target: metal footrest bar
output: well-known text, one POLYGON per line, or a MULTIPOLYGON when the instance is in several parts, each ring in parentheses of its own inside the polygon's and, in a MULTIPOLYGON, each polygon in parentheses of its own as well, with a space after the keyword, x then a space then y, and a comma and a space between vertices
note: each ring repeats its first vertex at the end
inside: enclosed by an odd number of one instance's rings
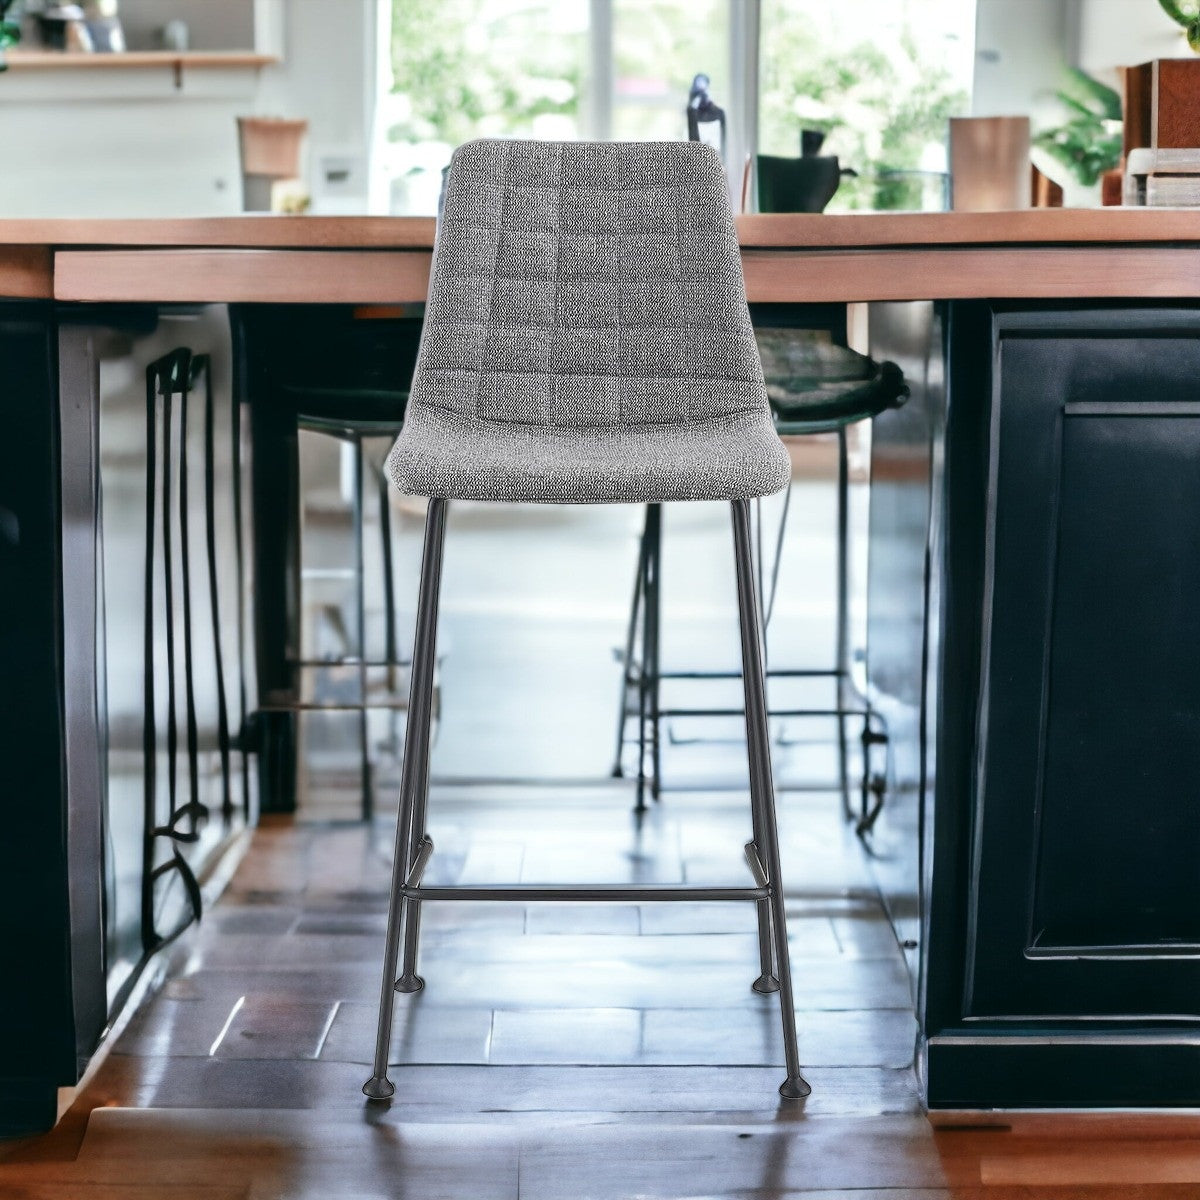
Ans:
POLYGON ((369 701, 323 702, 306 702, 302 701, 282 703, 263 702, 258 707, 259 712, 324 712, 405 711, 408 707, 408 701, 398 696, 394 699, 369 701))
MULTIPOLYGON (((770 668, 765 673, 765 678, 825 678, 848 677, 850 672, 832 668, 770 668)), ((741 671, 701 670, 687 670, 659 671, 657 677, 661 680, 732 680, 741 678, 741 671)), ((631 685, 636 684, 635 678, 631 685)))
POLYGON ((600 884, 596 885, 467 885, 404 886, 401 890, 406 899, 424 901, 521 901, 610 902, 753 901, 768 899, 770 891, 768 886, 747 887, 727 886, 645 885, 600 884))
MULTIPOLYGON (((658 672, 657 680, 698 681, 716 681, 737 680, 741 678, 740 672, 726 671, 679 670, 658 672)), ((791 678, 813 679, 817 678, 842 679, 851 679, 853 673, 832 668, 814 668, 810 669, 773 669, 766 672, 766 679, 791 678)), ((637 715, 637 707, 626 703, 622 711, 625 720, 637 715)), ((637 688, 640 682, 637 675, 625 677, 625 686, 631 690, 637 688)), ((667 711, 660 709, 660 717, 667 711)))
MULTIPOLYGON (((780 709, 772 708, 768 714, 770 718, 825 717, 867 717, 867 711, 859 709, 814 709, 810 708, 796 709, 780 709)), ((661 708, 660 717, 742 717, 744 711, 740 708, 661 708)))
POLYGON ((332 668, 346 666, 367 666, 365 667, 407 669, 411 668, 411 660, 362 659, 356 656, 340 656, 336 658, 294 659, 286 660, 289 666, 308 668, 332 668))

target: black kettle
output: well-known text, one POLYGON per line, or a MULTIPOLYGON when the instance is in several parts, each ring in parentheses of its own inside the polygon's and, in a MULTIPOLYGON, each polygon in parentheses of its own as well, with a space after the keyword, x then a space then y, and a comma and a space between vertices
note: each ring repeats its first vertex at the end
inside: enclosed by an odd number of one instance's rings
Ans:
POLYGON ((825 135, 821 131, 805 130, 801 132, 801 157, 795 158, 759 154, 757 159, 758 205, 759 212, 796 212, 821 213, 836 192, 843 177, 855 177, 858 173, 851 168, 842 168, 836 156, 823 156, 819 154, 825 135))

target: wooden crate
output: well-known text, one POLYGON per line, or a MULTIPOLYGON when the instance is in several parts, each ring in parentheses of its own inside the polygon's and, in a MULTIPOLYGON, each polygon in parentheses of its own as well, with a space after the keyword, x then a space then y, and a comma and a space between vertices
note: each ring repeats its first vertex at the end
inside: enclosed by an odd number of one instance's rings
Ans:
POLYGON ((1126 156, 1131 149, 1146 147, 1161 149, 1200 148, 1200 57, 1159 59, 1124 69, 1124 122, 1123 149, 1126 156))

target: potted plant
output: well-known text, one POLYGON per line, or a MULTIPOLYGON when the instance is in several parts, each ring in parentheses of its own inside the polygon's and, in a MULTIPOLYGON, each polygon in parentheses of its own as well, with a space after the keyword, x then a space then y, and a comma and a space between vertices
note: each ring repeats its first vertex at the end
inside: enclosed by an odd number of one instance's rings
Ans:
POLYGON ((1168 16, 1184 29, 1189 46, 1194 52, 1200 52, 1200 4, 1193 0, 1159 0, 1160 6, 1168 16))
POLYGON ((9 11, 17 0, 0 0, 0 71, 8 70, 8 64, 5 58, 4 51, 20 42, 21 36, 20 24, 15 20, 9 18, 9 11))
POLYGON ((1033 139, 1034 144, 1064 165, 1075 179, 1087 188, 1096 185, 1102 174, 1119 164, 1122 146, 1122 118, 1121 99, 1117 92, 1079 69, 1070 67, 1068 85, 1056 93, 1058 99, 1069 111, 1068 119, 1061 125, 1039 132, 1033 139))

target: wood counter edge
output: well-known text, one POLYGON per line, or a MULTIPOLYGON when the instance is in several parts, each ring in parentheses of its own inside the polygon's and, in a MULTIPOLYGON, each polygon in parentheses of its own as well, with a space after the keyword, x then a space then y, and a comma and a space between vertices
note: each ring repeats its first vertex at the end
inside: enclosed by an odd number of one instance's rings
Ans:
POLYGON ((852 214, 746 214, 736 218, 739 242, 745 247, 786 249, 981 246, 1118 243, 1200 243, 1200 209, 1160 209, 1111 207, 1096 209, 1035 209, 999 212, 858 213, 852 214))
POLYGON ((428 250, 328 249, 323 250, 194 248, 143 248, 59 251, 54 255, 53 296, 59 301, 99 303, 331 303, 364 304, 423 302, 427 295, 432 254, 428 250))
MULTIPOLYGON (((751 214, 737 218, 738 239, 744 248, 795 250, 973 246, 1200 243, 1200 210, 1110 208, 1091 210, 1031 210, 994 213, 751 214)), ((436 227, 433 217, 325 216, 278 216, 265 214, 219 217, 134 219, 126 218, 0 219, 0 245, 39 245, 64 249, 114 247, 345 249, 431 249, 436 227)))
POLYGON ((54 293, 54 270, 53 253, 49 247, 40 245, 0 245, 0 297, 7 299, 51 299, 54 293))
MULTIPOLYGON (((1197 298, 1200 294, 1200 246, 1099 246, 1083 247, 1034 246, 819 250, 798 253, 749 248, 742 255, 747 297, 751 302, 808 303, 940 299, 1197 298)), ((56 252, 53 267, 53 296, 60 301, 178 303, 221 302, 394 304, 425 301, 432 257, 428 251, 144 248, 56 252)))

